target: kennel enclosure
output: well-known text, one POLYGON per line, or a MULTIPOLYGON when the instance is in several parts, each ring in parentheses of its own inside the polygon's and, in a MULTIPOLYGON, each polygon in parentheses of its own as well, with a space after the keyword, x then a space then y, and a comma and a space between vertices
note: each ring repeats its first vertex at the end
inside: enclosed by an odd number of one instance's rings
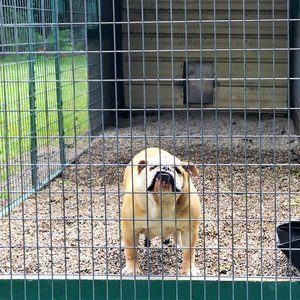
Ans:
POLYGON ((91 0, 79 1, 41 0, 2 0, 0 4, 0 115, 0 248, 0 298, 9 299, 27 298, 148 299, 299 299, 299 273, 276 246, 276 225, 300 217, 299 138, 299 1, 267 0, 238 1, 196 0, 145 1, 141 0, 91 0), (179 273, 181 252, 173 245, 163 248, 159 240, 153 241, 152 247, 144 248, 140 241, 139 254, 145 276, 129 277, 121 274, 124 258, 120 220, 120 209, 122 202, 122 175, 126 165, 136 153, 147 147, 160 147, 197 166, 201 174, 194 179, 201 201, 202 216, 195 260, 201 271, 201 277, 180 278, 179 273))

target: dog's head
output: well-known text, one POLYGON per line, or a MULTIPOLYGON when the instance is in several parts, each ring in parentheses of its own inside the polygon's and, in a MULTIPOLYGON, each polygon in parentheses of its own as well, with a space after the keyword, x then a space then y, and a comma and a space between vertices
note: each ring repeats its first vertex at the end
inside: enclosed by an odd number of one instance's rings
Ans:
POLYGON ((150 192, 155 193, 175 193, 179 196, 183 190, 187 189, 189 177, 189 174, 198 175, 198 170, 194 164, 182 162, 177 158, 173 156, 161 156, 153 157, 146 162, 145 160, 141 160, 138 165, 138 174, 141 178, 141 182, 145 184, 145 188, 150 192))

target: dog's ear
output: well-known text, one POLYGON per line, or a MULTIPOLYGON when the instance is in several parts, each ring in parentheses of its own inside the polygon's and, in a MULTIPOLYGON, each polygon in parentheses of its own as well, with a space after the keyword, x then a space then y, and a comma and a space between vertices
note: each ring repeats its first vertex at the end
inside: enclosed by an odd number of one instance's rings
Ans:
POLYGON ((195 176, 199 175, 199 171, 198 169, 193 163, 189 162, 190 163, 186 162, 183 162, 182 165, 183 169, 187 172, 190 173, 195 176))
POLYGON ((146 161, 145 160, 141 160, 138 164, 138 174, 140 174, 140 173, 146 166, 146 161))

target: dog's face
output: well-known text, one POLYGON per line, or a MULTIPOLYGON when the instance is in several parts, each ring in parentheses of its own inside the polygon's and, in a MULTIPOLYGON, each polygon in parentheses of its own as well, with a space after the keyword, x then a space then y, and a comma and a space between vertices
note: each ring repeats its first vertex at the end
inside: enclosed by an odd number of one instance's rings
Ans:
POLYGON ((192 164, 183 163, 177 158, 173 156, 161 156, 159 157, 153 157, 147 161, 147 162, 143 160, 139 162, 138 169, 138 173, 140 177, 141 183, 145 189, 152 193, 168 193, 166 194, 176 193, 177 197, 178 198, 183 190, 188 184, 189 171, 193 174, 198 174, 197 168, 192 164))

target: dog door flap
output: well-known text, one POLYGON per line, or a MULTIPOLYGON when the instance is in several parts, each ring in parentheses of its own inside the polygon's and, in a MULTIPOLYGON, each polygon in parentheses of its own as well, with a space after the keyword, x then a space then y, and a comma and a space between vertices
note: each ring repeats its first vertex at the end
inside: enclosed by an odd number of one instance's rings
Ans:
POLYGON ((188 62, 187 65, 186 74, 183 74, 187 77, 185 93, 185 103, 194 104, 213 104, 213 63, 209 62, 188 62))

